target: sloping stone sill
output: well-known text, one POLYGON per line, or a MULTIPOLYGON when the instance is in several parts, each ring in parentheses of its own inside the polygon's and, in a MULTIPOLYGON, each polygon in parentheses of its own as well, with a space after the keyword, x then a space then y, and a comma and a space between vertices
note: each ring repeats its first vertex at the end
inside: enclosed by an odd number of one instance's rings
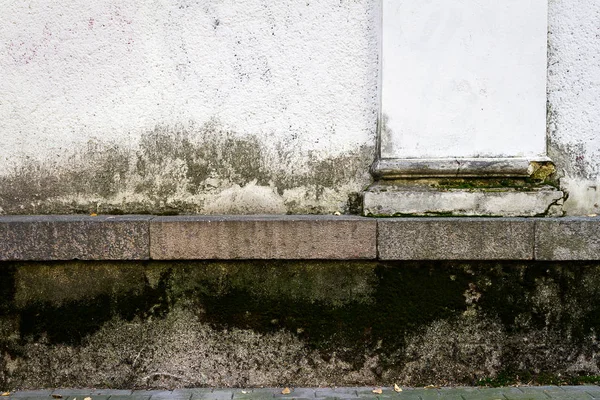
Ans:
POLYGON ((378 219, 353 216, 275 216, 268 216, 62 216, 0 216, 0 261, 135 260, 234 260, 249 259, 406 260, 529 260, 552 261, 600 260, 600 217, 542 218, 400 218, 378 219))

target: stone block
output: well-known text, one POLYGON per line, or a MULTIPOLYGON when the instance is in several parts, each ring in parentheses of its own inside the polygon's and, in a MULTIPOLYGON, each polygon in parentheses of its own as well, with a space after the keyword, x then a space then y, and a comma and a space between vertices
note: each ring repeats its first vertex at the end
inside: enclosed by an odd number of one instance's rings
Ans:
POLYGON ((544 215, 548 212, 550 206, 562 200, 564 193, 549 187, 533 191, 505 190, 467 190, 453 189, 443 190, 427 187, 405 187, 375 184, 364 193, 364 215, 371 216, 435 216, 442 215, 446 216, 483 217, 532 217, 544 215))
POLYGON ((378 248, 379 258, 383 260, 533 260, 534 220, 521 219, 463 218, 459 219, 451 218, 397 218, 378 220, 378 248))
POLYGON ((149 258, 149 242, 148 223, 151 217, 137 216, 8 216, 0 218, 0 261, 12 261, 41 260, 46 261, 59 260, 144 260, 149 258))
POLYGON ((537 260, 554 260, 558 261, 583 260, 600 260, 600 218, 596 217, 568 217, 570 218, 552 219, 541 219, 536 221, 536 237, 535 256, 537 260))
POLYGON ((157 217, 150 224, 151 248, 151 258, 163 260, 170 259, 365 259, 374 259, 376 255, 376 237, 377 221, 368 218, 345 216, 191 216, 187 217, 157 217))

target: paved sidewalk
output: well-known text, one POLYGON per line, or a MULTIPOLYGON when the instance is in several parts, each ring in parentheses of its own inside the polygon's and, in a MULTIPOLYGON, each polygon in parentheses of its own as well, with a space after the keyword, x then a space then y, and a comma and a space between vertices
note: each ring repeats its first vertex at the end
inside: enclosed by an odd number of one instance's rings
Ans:
POLYGON ((119 390, 75 390, 71 389, 55 390, 21 391, 8 394, 4 393, 0 399, 33 400, 145 400, 233 400, 294 399, 298 400, 313 399, 339 399, 424 400, 442 399, 453 400, 545 400, 549 399, 582 400, 600 399, 600 386, 541 386, 535 387, 524 386, 520 387, 490 388, 473 388, 469 387, 453 388, 422 388, 418 389, 408 388, 403 388, 401 392, 396 392, 390 388, 385 388, 379 393, 371 387, 318 388, 292 388, 289 394, 282 394, 283 388, 247 389, 183 389, 171 391, 119 390))

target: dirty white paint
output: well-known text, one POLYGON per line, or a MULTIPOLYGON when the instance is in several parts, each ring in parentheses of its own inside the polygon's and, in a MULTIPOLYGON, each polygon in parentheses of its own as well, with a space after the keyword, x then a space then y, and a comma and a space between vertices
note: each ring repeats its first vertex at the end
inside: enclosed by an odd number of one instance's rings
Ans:
POLYGON ((229 0, 146 2, 66 0, 61 2, 8 0, 3 2, 0 17, 0 173, 6 173, 26 159, 59 159, 90 140, 135 145, 141 134, 161 126, 218 121, 223 128, 240 136, 254 135, 263 139, 265 147, 284 146, 291 158, 312 156, 316 160, 354 150, 374 142, 377 113, 377 8, 372 1, 338 0, 298 1, 229 0))
POLYGON ((382 141, 382 158, 516 157, 538 157, 546 154, 546 60, 547 0, 514 0, 492 1, 468 0, 436 0, 414 1, 383 0, 383 43, 382 90, 383 116, 386 126, 382 141))
MULTIPOLYGON (((98 208, 134 204, 181 202, 197 205, 193 212, 232 213, 332 212, 341 210, 350 193, 362 190, 368 183, 368 161, 353 165, 348 179, 326 187, 309 181, 331 168, 318 162, 374 145, 378 103, 380 2, 376 0, 331 0, 274 2, 262 0, 181 0, 162 2, 4 0, 0 20, 0 179, 33 160, 45 168, 84 170, 92 182, 96 164, 111 166, 111 158, 88 149, 116 147, 131 163, 124 175, 102 176, 116 190, 109 199, 101 191, 66 195, 58 200, 67 205, 85 203, 98 208), (207 143, 206 135, 224 136, 215 142, 226 144, 230 137, 257 140, 261 148, 261 166, 282 176, 303 173, 303 183, 280 188, 274 183, 250 179, 241 184, 213 175, 198 184, 185 161, 176 158, 146 166, 147 176, 136 170, 138 142, 156 127, 169 132, 188 130, 193 141, 207 143), (159 193, 176 180, 182 184, 165 196, 159 193), (198 192, 185 191, 193 183, 198 192)), ((397 158, 411 157, 538 156, 548 151, 563 178, 560 185, 570 193, 564 206, 570 214, 600 213, 600 2, 585 0, 549 0, 548 138, 545 131, 546 97, 545 1, 385 0, 385 21, 393 26, 385 31, 399 39, 384 41, 384 57, 398 54, 396 73, 383 75, 383 98, 391 135, 384 135, 383 156, 397 158)), ((23 213, 43 210, 37 185, 11 204, 23 204, 23 213)), ((64 174, 45 171, 60 182, 64 174)), ((29 183, 27 173, 17 181, 29 183)))
POLYGON ((564 207, 570 215, 600 214, 600 2, 584 0, 551 0, 550 4, 549 32, 548 93, 549 115, 548 122, 549 152, 562 176, 561 185, 570 193, 564 207))

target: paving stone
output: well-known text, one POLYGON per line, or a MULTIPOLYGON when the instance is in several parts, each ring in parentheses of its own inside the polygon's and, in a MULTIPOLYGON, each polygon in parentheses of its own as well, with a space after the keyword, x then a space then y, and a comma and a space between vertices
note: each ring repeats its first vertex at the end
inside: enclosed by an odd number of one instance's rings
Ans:
POLYGON ((112 396, 120 395, 125 396, 130 396, 133 392, 130 390, 100 389, 55 389, 51 394, 58 394, 64 397, 75 397, 80 396, 91 397, 96 400, 96 398, 112 396))
POLYGON ((548 392, 562 391, 563 390, 556 386, 521 386, 518 388, 523 394, 514 393, 510 393, 506 395, 508 400, 527 400, 531 399, 536 400, 547 400, 551 398, 550 394, 548 392))
POLYGON ((600 260, 600 218, 568 217, 570 218, 544 219, 536 220, 536 235, 535 258, 538 260, 556 260, 560 261, 581 260, 600 260))
POLYGON ((202 399, 213 400, 230 400, 233 398, 234 394, 233 390, 227 389, 216 389, 209 392, 200 392, 192 394, 191 400, 198 400, 202 399))
POLYGON ((209 397, 213 393, 213 389, 207 388, 189 388, 185 389, 178 389, 173 391, 173 394, 179 399, 204 399, 209 397))
POLYGON ((152 394, 150 400, 190 400, 192 396, 192 393, 186 391, 178 390, 173 391, 163 391, 152 394))
MULTIPOLYGON (((18 397, 18 399, 21 400, 54 400, 50 397, 46 396, 39 396, 35 397, 35 396, 33 397, 18 397)), ((17 397, 11 397, 16 399, 17 397)), ((9 398, 11 398, 10 396, 9 398)))
POLYGON ((131 395, 133 391, 131 390, 109 389, 105 389, 105 390, 98 389, 100 390, 95 390, 94 394, 95 393, 99 395, 118 396, 129 396, 131 395))
POLYGON ((316 389, 315 394, 316 399, 338 399, 342 400, 347 399, 358 399, 357 388, 351 387, 345 387, 343 388, 322 388, 316 389))
POLYGON ((282 389, 266 388, 256 388, 252 389, 248 388, 246 389, 237 389, 233 391, 233 395, 234 399, 241 399, 239 400, 245 399, 254 400, 273 399, 276 392, 281 392, 282 389))
POLYGON ((424 397, 421 396, 426 396, 426 400, 431 398, 435 399, 439 399, 439 395, 436 389, 433 391, 425 389, 420 389, 402 388, 402 392, 398 392, 395 398, 402 400, 420 400, 424 397))
MULTIPOLYGON (((471 387, 456 387, 454 388, 442 388, 438 390, 439 395, 439 399, 463 400, 468 396, 477 395, 481 393, 479 388, 471 387)), ((476 397, 471 397, 472 400, 476 400, 476 397)))
POLYGON ((34 396, 30 397, 8 397, 10 400, 10 398, 22 400, 53 400, 52 397, 46 396, 34 396))
POLYGON ((346 216, 190 216, 186 217, 157 217, 150 223, 151 249, 151 258, 163 260, 168 259, 376 259, 376 239, 377 221, 369 218, 346 216))
POLYGON ((412 393, 408 394, 403 389, 403 392, 395 392, 392 388, 384 387, 383 386, 381 394, 373 393, 373 388, 360 388, 356 391, 359 397, 365 399, 382 399, 380 400, 389 399, 413 399, 412 393))
POLYGON ((96 389, 55 389, 52 393, 53 396, 59 395, 63 397, 64 400, 68 397, 84 396, 85 397, 90 396, 93 394, 97 394, 95 390, 96 389))
POLYGON ((255 400, 261 398, 273 398, 273 392, 269 390, 265 389, 255 389, 249 388, 247 389, 236 389, 232 391, 234 400, 255 400))
POLYGON ((44 398, 48 397, 52 394, 53 390, 52 389, 49 389, 45 390, 41 390, 23 391, 19 391, 11 392, 10 397, 15 398, 25 398, 44 397, 44 398))
POLYGON ((291 392, 290 394, 283 394, 282 392, 283 388, 277 391, 276 391, 273 397, 277 399, 311 399, 311 400, 316 398, 315 389, 311 388, 290 388, 291 392))
POLYGON ((111 395, 108 400, 149 400, 151 396, 133 395, 111 395))
POLYGON ((37 260, 43 261, 60 260, 144 260, 149 259, 149 220, 153 217, 147 216, 103 216, 93 217, 72 215, 74 216, 8 216, 0 217, 0 261, 37 260))
POLYGON ((596 395, 600 395, 600 386, 594 386, 590 385, 584 386, 570 386, 564 385, 566 386, 560 386, 561 389, 566 392, 578 392, 595 393, 596 395))
POLYGON ((132 396, 151 396, 159 394, 162 394, 168 391, 160 390, 135 390, 132 392, 132 396))
MULTIPOLYGON (((462 394, 466 400, 482 398, 487 399, 503 399, 501 400, 516 398, 516 399, 521 398, 525 394, 519 388, 515 387, 504 387, 500 388, 478 388, 479 394, 467 395, 462 394)), ((540 392, 543 394, 543 391, 540 392)))

